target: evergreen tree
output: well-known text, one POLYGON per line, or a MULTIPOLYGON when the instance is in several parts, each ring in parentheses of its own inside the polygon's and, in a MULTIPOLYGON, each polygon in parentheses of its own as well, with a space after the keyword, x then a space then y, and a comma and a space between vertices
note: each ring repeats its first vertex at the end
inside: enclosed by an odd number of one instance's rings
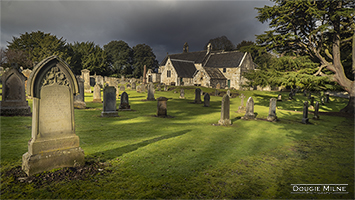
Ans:
POLYGON ((114 74, 118 76, 123 75, 126 77, 130 77, 132 73, 132 67, 133 51, 126 42, 125 42, 121 40, 119 41, 112 41, 105 45, 104 46, 104 51, 106 52, 107 56, 108 62, 112 69, 114 74))
POLYGON ((94 42, 74 42, 74 44, 70 44, 71 54, 71 62, 70 66, 71 66, 74 73, 77 74, 81 74, 81 69, 86 69, 90 70, 91 73, 95 73, 99 75, 108 75, 111 73, 108 68, 107 60, 107 56, 104 50, 99 47, 99 46, 94 44, 94 42))
POLYGON ((273 7, 265 6, 262 8, 257 8, 259 13, 257 17, 259 21, 264 22, 269 21, 270 30, 261 35, 257 36, 257 42, 265 47, 269 50, 275 50, 283 55, 308 55, 313 59, 320 63, 315 69, 314 76, 326 76, 331 80, 337 82, 345 90, 349 92, 350 98, 348 106, 340 111, 354 113, 355 95, 355 86, 354 81, 346 76, 344 72, 352 70, 344 70, 344 68, 352 68, 353 73, 355 69, 355 22, 355 3, 353 0, 333 1, 316 1, 312 0, 302 1, 272 0, 276 3, 273 7), (352 45, 352 66, 342 66, 348 62, 343 62, 341 52, 344 48, 348 48, 352 45), (326 70, 332 71, 332 74, 325 73, 326 70))
MULTIPOLYGON (((68 55, 68 50, 66 47, 66 41, 53 35, 39 31, 35 32, 27 33, 21 35, 18 38, 14 36, 12 42, 8 42, 8 47, 7 45, 8 50, 21 51, 29 57, 27 58, 33 62, 31 63, 37 63, 50 56, 56 55, 67 62, 69 62, 70 58, 68 55)), ((33 66, 28 66, 28 68, 32 68, 33 66)))
POLYGON ((144 65, 146 65, 147 69, 153 69, 153 70, 158 67, 158 62, 156 59, 156 57, 151 48, 151 47, 145 44, 139 44, 134 47, 133 48, 133 76, 137 78, 139 78, 142 76, 143 76, 144 65))
POLYGON ((207 48, 207 46, 210 42, 212 46, 212 50, 221 50, 230 51, 235 50, 235 47, 233 43, 225 36, 221 36, 213 39, 208 40, 210 41, 204 46, 205 51, 207 48))

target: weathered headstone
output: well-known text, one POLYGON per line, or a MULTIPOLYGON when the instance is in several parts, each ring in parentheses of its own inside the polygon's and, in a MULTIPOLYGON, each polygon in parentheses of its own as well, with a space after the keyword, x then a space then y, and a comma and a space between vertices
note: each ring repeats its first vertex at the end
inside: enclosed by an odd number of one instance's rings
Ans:
POLYGON ((314 112, 313 120, 314 119, 319 119, 319 103, 320 102, 316 101, 314 112))
POLYGON ((217 83, 216 88, 217 89, 221 89, 220 83, 217 83))
POLYGON ((142 84, 140 85, 141 87, 141 92, 145 92, 146 90, 146 84, 142 84))
POLYGON ((303 115, 302 122, 303 124, 307 124, 309 120, 308 117, 308 101, 305 101, 304 104, 303 111, 303 115))
POLYGON ((132 90, 136 90, 136 82, 133 82, 132 85, 132 90))
POLYGON ((25 88, 27 88, 27 80, 29 77, 32 71, 33 70, 27 69, 26 69, 22 71, 22 73, 26 78, 25 84, 25 88))
POLYGON ((97 82, 94 87, 93 96, 93 102, 100 102, 100 103, 102 102, 101 97, 101 88, 99 84, 97 82))
POLYGON ((314 97, 311 97, 310 105, 313 106, 314 106, 314 97))
POLYGON ((30 176, 37 173, 63 167, 74 167, 84 165, 84 152, 79 146, 79 137, 75 134, 74 117, 73 94, 80 92, 76 78, 66 63, 56 56, 50 56, 39 63, 33 70, 28 81, 27 92, 33 99, 32 130, 32 137, 28 143, 28 152, 23 155, 22 160, 22 169, 30 176))
POLYGON ((227 94, 230 98, 231 96, 230 90, 227 90, 227 94))
POLYGON ((129 84, 126 85, 127 89, 131 89, 131 85, 129 84))
POLYGON ((152 82, 151 81, 148 85, 148 91, 147 100, 150 101, 155 101, 154 94, 154 86, 152 82))
POLYGON ((141 93, 141 85, 139 85, 136 87, 136 91, 139 93, 141 93))
POLYGON ((121 85, 119 89, 121 90, 119 91, 125 91, 125 86, 123 85, 121 85))
POLYGON ((209 107, 210 105, 210 96, 207 92, 204 96, 204 107, 209 107))
POLYGON ((26 78, 19 70, 17 64, 15 64, 2 75, 2 100, 0 103, 0 115, 5 116, 12 116, 16 115, 23 116, 31 116, 31 109, 26 100, 25 84, 26 78))
POLYGON ((275 98, 271 98, 270 100, 269 109, 269 113, 267 117, 267 120, 270 121, 275 121, 277 120, 276 113, 276 104, 277 100, 275 98))
POLYGON ((168 91, 168 89, 167 85, 164 85, 164 91, 168 91))
POLYGON ((157 116, 160 117, 166 117, 167 115, 167 102, 168 98, 164 97, 160 97, 158 98, 157 99, 157 116))
POLYGON ((82 71, 81 69, 82 77, 84 80, 84 92, 87 93, 91 93, 90 80, 90 71, 87 69, 83 69, 82 71))
POLYGON ((219 90, 215 90, 215 96, 218 96, 219 94, 219 90))
POLYGON ((200 88, 196 88, 195 91, 195 98, 194 103, 198 104, 202 103, 201 100, 201 89, 200 88))
POLYGON ((131 110, 130 108, 128 94, 125 92, 124 91, 121 95, 121 99, 119 107, 119 110, 131 110))
POLYGON ((254 108, 254 102, 252 97, 249 97, 248 101, 247 99, 246 108, 246 113, 242 119, 255 119, 254 108))
POLYGON ((106 86, 103 90, 103 110, 101 114, 102 117, 117 117, 118 115, 118 113, 116 109, 116 88, 113 86, 106 86))
POLYGON ((219 121, 218 122, 219 125, 229 125, 231 124, 230 115, 230 99, 228 95, 226 94, 225 94, 222 99, 221 110, 221 117, 219 121))
POLYGON ((245 96, 246 95, 242 94, 238 97, 241 98, 241 105, 238 107, 238 111, 236 112, 240 113, 245 111, 244 100, 245 96))
POLYGON ((146 65, 144 65, 143 78, 142 82, 143 80, 143 84, 147 84, 147 80, 146 76, 147 70, 146 65))
POLYGON ((78 76, 77 79, 77 80, 79 87, 79 93, 75 96, 74 97, 74 108, 81 109, 85 109, 86 107, 84 92, 84 79, 83 79, 78 76))
POLYGON ((277 100, 278 101, 282 101, 282 96, 283 95, 279 94, 277 100))
POLYGON ((182 99, 185 99, 185 96, 184 89, 181 89, 180 92, 180 97, 178 98, 182 99))
POLYGON ((326 94, 325 103, 329 103, 330 101, 329 94, 326 94))
POLYGON ((104 78, 102 77, 103 76, 97 75, 95 77, 95 83, 98 84, 102 89, 104 87, 105 83, 104 82, 104 78))

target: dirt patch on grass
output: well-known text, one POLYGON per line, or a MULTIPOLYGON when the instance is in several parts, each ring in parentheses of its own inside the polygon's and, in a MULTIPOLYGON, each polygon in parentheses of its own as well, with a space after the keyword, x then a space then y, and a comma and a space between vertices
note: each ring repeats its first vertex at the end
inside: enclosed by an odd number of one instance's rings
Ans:
POLYGON ((35 188, 39 188, 44 185, 47 185, 63 181, 79 180, 83 180, 91 178, 95 175, 104 175, 112 171, 105 169, 106 165, 105 163, 101 163, 92 161, 86 161, 85 166, 79 167, 69 167, 61 168, 57 170, 53 170, 48 172, 44 172, 30 176, 25 173, 20 166, 15 167, 4 173, 2 178, 11 177, 13 178, 12 184, 22 184, 33 183, 35 188))

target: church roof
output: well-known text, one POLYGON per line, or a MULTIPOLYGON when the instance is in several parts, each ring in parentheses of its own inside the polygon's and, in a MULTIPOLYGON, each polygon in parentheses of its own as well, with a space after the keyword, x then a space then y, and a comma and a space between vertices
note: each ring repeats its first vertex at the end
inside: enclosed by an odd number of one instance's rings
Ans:
POLYGON ((196 69, 194 62, 190 61, 182 60, 170 59, 172 63, 172 64, 176 71, 178 75, 178 77, 185 78, 193 78, 193 74, 195 73, 196 69))
POLYGON ((207 51, 205 49, 204 51, 190 52, 185 53, 173 54, 166 56, 160 64, 160 66, 164 66, 166 63, 169 56, 172 59, 183 60, 187 61, 191 61, 195 63, 202 63, 204 59, 206 56, 207 51))
POLYGON ((209 68, 234 68, 239 67, 243 60, 246 54, 242 52, 234 51, 232 52, 225 52, 211 53, 209 57, 207 58, 205 62, 204 67, 209 68))
POLYGON ((226 78, 221 71, 217 68, 206 68, 208 67, 204 68, 204 69, 208 75, 209 75, 211 79, 219 79, 226 80, 226 78))

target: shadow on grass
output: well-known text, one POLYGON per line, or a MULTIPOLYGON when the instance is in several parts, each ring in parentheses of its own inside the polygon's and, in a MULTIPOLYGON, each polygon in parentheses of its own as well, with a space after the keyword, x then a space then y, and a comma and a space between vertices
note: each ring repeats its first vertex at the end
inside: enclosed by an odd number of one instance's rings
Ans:
POLYGON ((143 141, 135 144, 132 144, 117 148, 100 152, 96 152, 96 153, 90 155, 89 157, 95 157, 100 159, 100 161, 104 162, 104 161, 112 159, 120 156, 126 153, 128 153, 137 150, 137 149, 148 145, 159 141, 175 137, 183 135, 192 130, 183 130, 185 131, 180 131, 162 136, 157 137, 152 139, 146 140, 143 141))

